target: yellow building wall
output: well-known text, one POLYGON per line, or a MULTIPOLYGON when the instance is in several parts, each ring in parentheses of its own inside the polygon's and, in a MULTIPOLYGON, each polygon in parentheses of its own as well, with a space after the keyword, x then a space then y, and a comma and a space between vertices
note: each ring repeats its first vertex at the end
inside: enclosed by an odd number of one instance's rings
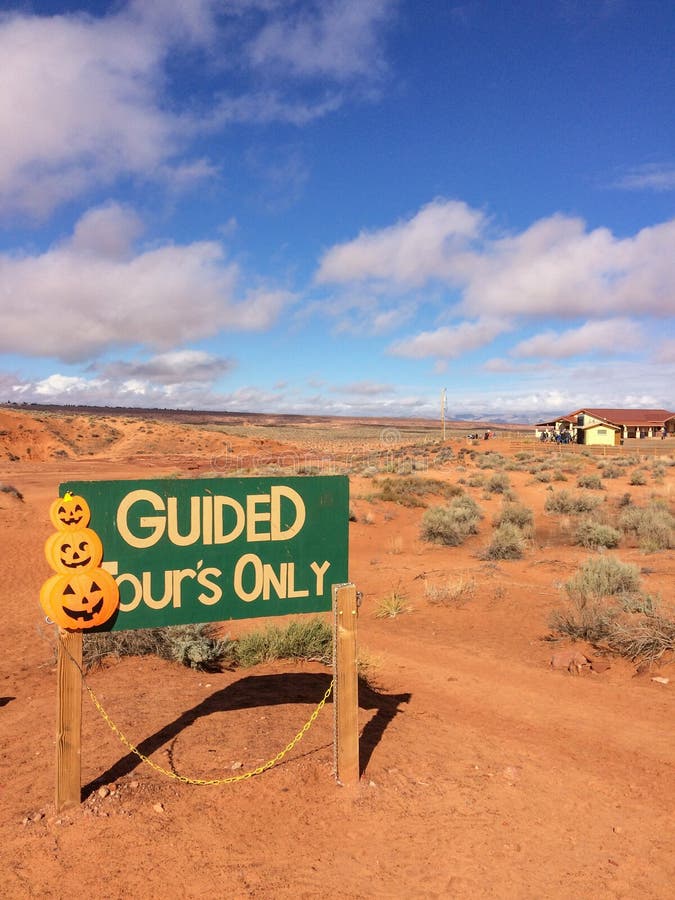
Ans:
POLYGON ((586 429, 584 442, 586 445, 601 446, 614 446, 615 442, 615 430, 605 425, 592 426, 586 429))

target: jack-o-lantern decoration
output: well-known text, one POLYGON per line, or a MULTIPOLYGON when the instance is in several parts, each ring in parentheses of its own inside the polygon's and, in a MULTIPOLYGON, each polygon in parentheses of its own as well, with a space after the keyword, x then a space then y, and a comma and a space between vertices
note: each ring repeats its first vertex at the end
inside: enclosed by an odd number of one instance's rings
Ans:
POLYGON ((95 531, 87 527, 91 514, 87 501, 82 497, 68 493, 53 502, 50 507, 50 519, 57 530, 45 542, 45 556, 51 567, 57 574, 50 577, 43 585, 40 592, 40 603, 48 618, 63 629, 83 630, 101 627, 115 614, 119 605, 119 587, 111 574, 100 567, 103 556, 102 541, 95 531))
POLYGON ((51 620, 62 628, 72 630, 82 630, 95 628, 104 624, 113 616, 119 606, 119 590, 114 578, 104 569, 94 568, 74 574, 52 576, 43 585, 40 594, 40 602, 45 613, 51 620))
POLYGON ((100 566, 103 554, 102 544, 98 535, 91 528, 80 528, 76 530, 60 531, 53 534, 45 542, 45 555, 52 569, 59 573, 65 574, 80 572, 86 569, 100 566))
POLYGON ((90 519, 90 509, 88 503, 83 497, 67 492, 63 498, 58 498, 50 505, 50 519, 55 528, 59 531, 66 531, 75 530, 88 526, 90 519))

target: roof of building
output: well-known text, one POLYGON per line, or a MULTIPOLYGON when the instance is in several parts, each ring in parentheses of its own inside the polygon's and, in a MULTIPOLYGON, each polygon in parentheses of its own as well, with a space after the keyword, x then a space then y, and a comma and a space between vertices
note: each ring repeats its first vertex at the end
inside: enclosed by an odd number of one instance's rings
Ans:
POLYGON ((584 407, 570 414, 566 418, 573 418, 582 413, 586 413, 596 418, 619 425, 634 426, 660 426, 670 419, 675 418, 675 413, 662 409, 631 409, 609 408, 594 408, 584 407))

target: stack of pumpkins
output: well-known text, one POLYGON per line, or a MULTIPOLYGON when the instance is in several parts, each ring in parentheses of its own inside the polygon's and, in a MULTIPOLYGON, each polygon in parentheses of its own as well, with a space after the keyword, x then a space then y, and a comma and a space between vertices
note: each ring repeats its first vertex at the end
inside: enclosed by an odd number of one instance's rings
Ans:
POLYGON ((50 566, 56 573, 45 582, 40 591, 40 603, 48 618, 63 629, 79 631, 96 628, 108 622, 117 610, 119 603, 119 590, 114 578, 100 566, 103 555, 102 543, 96 532, 89 528, 90 508, 83 497, 66 493, 64 497, 54 501, 50 508, 50 519, 57 531, 48 538, 45 544, 45 556, 50 566))

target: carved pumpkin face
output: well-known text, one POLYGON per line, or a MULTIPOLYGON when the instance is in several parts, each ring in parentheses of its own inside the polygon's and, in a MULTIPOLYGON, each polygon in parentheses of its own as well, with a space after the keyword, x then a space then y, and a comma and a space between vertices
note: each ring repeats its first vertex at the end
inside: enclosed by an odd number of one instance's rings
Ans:
POLYGON ((114 578, 104 569, 95 569, 72 575, 55 575, 46 581, 40 592, 40 601, 43 609, 48 617, 62 628, 73 630, 84 630, 98 627, 108 621, 117 610, 119 602, 119 590, 114 578))
POLYGON ((59 498, 50 505, 50 519, 55 528, 60 531, 66 531, 86 527, 90 519, 90 509, 87 502, 83 497, 67 493, 63 498, 59 498))
POLYGON ((45 555, 50 566, 57 572, 65 574, 78 572, 85 569, 99 566, 103 555, 102 543, 97 533, 87 527, 81 529, 56 532, 49 537, 45 544, 45 555))

